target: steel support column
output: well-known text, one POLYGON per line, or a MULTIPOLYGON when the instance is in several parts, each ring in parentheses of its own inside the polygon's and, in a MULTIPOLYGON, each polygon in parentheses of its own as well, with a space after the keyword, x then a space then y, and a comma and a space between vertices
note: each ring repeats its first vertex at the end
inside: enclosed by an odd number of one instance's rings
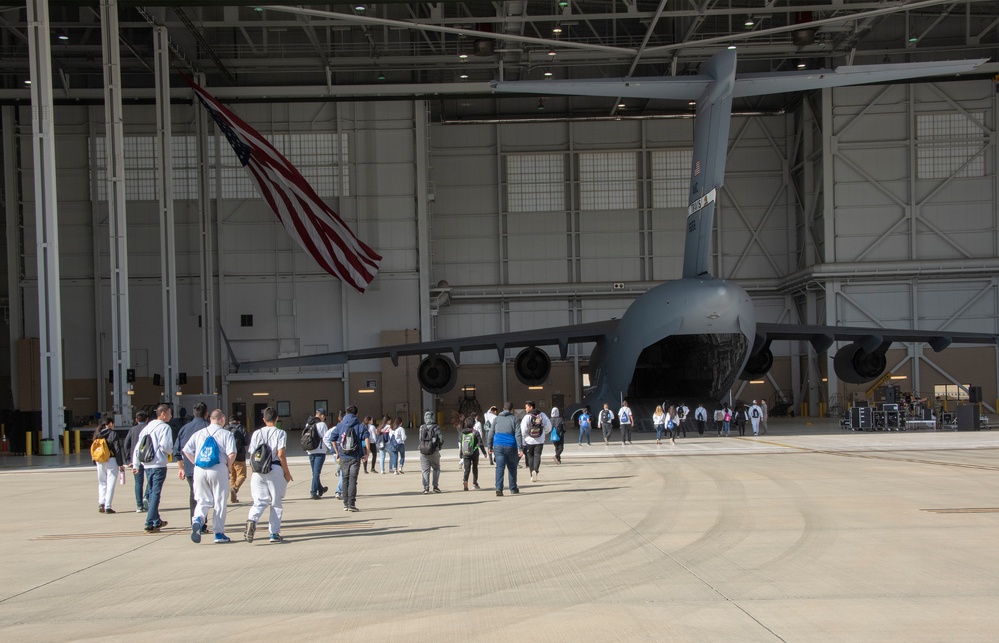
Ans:
MULTIPOLYGON (((214 256, 212 214, 217 202, 212 200, 212 191, 209 181, 212 175, 209 150, 208 151, 210 129, 207 111, 198 106, 195 112, 195 128, 198 164, 198 191, 199 251, 200 307, 202 346, 202 362, 200 366, 203 380, 202 393, 209 394, 214 392, 215 336, 215 315, 213 303, 213 274, 214 256)), ((214 173, 216 199, 220 199, 222 186, 221 179, 220 140, 217 136, 213 143, 217 168, 214 173)), ((204 78, 199 76, 196 81, 204 87, 204 78)))
POLYGON ((10 365, 10 390, 13 408, 16 408, 19 397, 17 341, 23 337, 23 298, 21 286, 21 279, 23 275, 23 259, 21 247, 20 219, 22 215, 20 193, 18 182, 18 138, 19 128, 16 122, 15 106, 10 105, 1 107, 3 142, 3 160, 4 202, 7 260, 8 300, 8 318, 10 365))
MULTIPOLYGON (((55 438, 64 429, 63 376, 59 252, 54 115, 48 5, 44 0, 28 0, 27 7, 31 84, 32 132, 34 170, 36 239, 38 276, 37 280, 39 315, 40 379, 42 427, 44 437, 55 438)), ((16 377, 16 369, 11 375, 16 377)))
POLYGON ((105 125, 110 243, 110 270, 112 329, 113 396, 113 414, 116 425, 121 425, 132 418, 129 390, 126 375, 130 365, 129 284, 126 227, 125 184, 123 119, 121 96, 119 36, 117 0, 101 0, 102 50, 103 56, 105 125))
POLYGON ((156 107, 157 133, 157 171, 160 223, 162 298, 163 309, 161 317, 163 322, 164 382, 165 400, 173 401, 178 390, 179 356, 177 322, 177 301, 176 248, 173 201, 172 142, 172 129, 169 74, 170 70, 170 55, 167 29, 161 25, 153 28, 155 81, 157 93, 156 107))
MULTIPOLYGON (((427 172, 430 154, 428 114, 426 102, 421 99, 413 102, 413 124, 415 141, 414 152, 416 202, 415 204, 417 229, 420 318, 420 340, 425 342, 433 339, 431 331, 430 289, 431 253, 429 199, 429 180, 427 172)), ((433 402, 434 396, 422 390, 422 408, 419 415, 422 420, 422 411, 434 409, 433 402)))

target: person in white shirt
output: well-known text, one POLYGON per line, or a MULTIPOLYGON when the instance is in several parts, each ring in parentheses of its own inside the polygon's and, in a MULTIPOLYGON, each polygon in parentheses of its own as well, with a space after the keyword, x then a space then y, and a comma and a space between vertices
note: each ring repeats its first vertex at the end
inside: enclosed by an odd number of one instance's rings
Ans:
POLYGON ((694 413, 694 417, 699 435, 703 436, 706 428, 707 418, 707 413, 706 409, 702 403, 699 403, 694 413))
POLYGON ((628 444, 632 444, 633 415, 627 401, 624 400, 618 414, 622 438, 622 445, 628 444))
POLYGON ((230 491, 230 472, 236 457, 235 441, 231 432, 224 429, 226 419, 222 410, 216 409, 211 412, 209 425, 193 434, 182 449, 183 454, 194 466, 194 474, 193 485, 196 502, 192 524, 191 540, 200 544, 202 527, 207 524, 208 509, 214 509, 213 527, 215 544, 229 543, 230 539, 225 534, 225 520, 230 491), (208 446, 210 437, 215 442, 214 450, 208 446))
POLYGON ((748 414, 752 427, 754 437, 759 435, 760 422, 763 416, 762 408, 757 404, 757 400, 754 399, 748 410, 748 414))
POLYGON ((390 452, 390 469, 392 469, 395 475, 404 474, 403 468, 405 459, 405 444, 407 437, 406 431, 403 425, 403 421, 401 417, 397 417, 390 436, 390 440, 395 449, 390 452))
POLYGON ((550 419, 542 412, 535 407, 534 401, 526 401, 525 406, 525 415, 521 422, 520 428, 523 444, 523 451, 528 468, 531 473, 532 482, 536 482, 539 473, 545 436, 551 432, 552 426, 550 419))
POLYGON ((327 413, 325 408, 321 408, 316 411, 314 418, 308 421, 306 431, 310 425, 315 427, 319 437, 319 444, 313 449, 306 450, 309 460, 312 473, 312 480, 310 494, 311 499, 318 500, 328 491, 328 487, 321 485, 321 474, 328 452, 324 442, 325 436, 329 429, 325 421, 327 413))
MULTIPOLYGON (((369 445, 369 454, 371 458, 370 469, 371 473, 377 473, 376 464, 378 429, 374 421, 373 416, 365 416, 363 422, 367 430, 367 434, 369 445)), ((363 464, 365 473, 368 473, 368 462, 366 457, 363 464)))
POLYGON ((267 473, 253 472, 250 485, 253 502, 248 515, 244 536, 248 543, 253 541, 257 522, 266 508, 270 507, 269 518, 270 543, 279 543, 283 541, 280 531, 283 512, 283 501, 288 483, 293 481, 286 457, 287 435, 285 431, 276 427, 278 415, 274 407, 267 407, 261 412, 265 426, 255 431, 252 436, 249 451, 252 455, 262 443, 266 442, 270 448, 272 456, 271 470, 267 473))
POLYGON ((665 425, 667 418, 662 405, 656 407, 653 417, 653 423, 656 433, 656 444, 660 446, 663 433, 665 429, 665 425))
POLYGON ((598 413, 598 422, 601 428, 605 443, 605 445, 609 446, 609 438, 613 429, 613 422, 614 416, 613 412, 609 409, 609 405, 605 403, 602 410, 598 413))
MULTIPOLYGON (((498 407, 493 404, 484 414, 484 424, 482 433, 484 440, 489 441, 489 438, 493 430, 493 423, 498 415, 498 407)), ((493 454, 489 452, 488 456, 490 465, 494 465, 493 454)))
POLYGON ((172 410, 169 404, 160 404, 156 409, 157 418, 149 422, 142 430, 137 438, 132 455, 132 472, 137 475, 140 464, 144 467, 147 479, 148 509, 144 530, 148 533, 158 532, 168 523, 160 518, 159 510, 162 488, 166 477, 167 455, 172 452, 173 434, 169 422, 172 417, 172 410), (152 460, 146 462, 140 461, 139 452, 144 440, 148 435, 153 452, 152 460))

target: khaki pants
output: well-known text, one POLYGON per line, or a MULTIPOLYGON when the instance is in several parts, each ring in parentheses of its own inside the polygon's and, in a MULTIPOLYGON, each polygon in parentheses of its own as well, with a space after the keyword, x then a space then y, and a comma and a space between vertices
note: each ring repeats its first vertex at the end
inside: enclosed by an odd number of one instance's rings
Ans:
POLYGON ((245 460, 241 461, 237 459, 233 464, 230 474, 230 483, 231 491, 233 494, 237 493, 240 487, 246 479, 247 475, 247 466, 245 460))

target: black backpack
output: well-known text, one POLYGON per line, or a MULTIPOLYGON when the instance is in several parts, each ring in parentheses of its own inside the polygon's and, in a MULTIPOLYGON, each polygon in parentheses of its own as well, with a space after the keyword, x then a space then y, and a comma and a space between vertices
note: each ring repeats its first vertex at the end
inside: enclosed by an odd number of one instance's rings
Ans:
POLYGON ((307 451, 317 449, 321 442, 321 437, 316 426, 319 420, 318 417, 314 417, 310 418, 302 432, 301 441, 302 447, 307 451))
POLYGON ((532 438, 538 438, 542 436, 544 432, 544 423, 540 412, 535 412, 531 414, 528 429, 528 435, 532 438))
POLYGON ((271 472, 273 458, 271 448, 267 442, 263 441, 253 452, 250 459, 252 471, 262 474, 271 472))
POLYGON ((436 450, 436 441, 434 433, 434 429, 437 425, 429 424, 422 425, 420 430, 419 449, 420 453, 424 455, 432 455, 436 450))
POLYGON ((140 462, 145 463, 150 463, 154 461, 156 456, 156 450, 150 435, 147 433, 141 439, 138 449, 138 457, 140 462))

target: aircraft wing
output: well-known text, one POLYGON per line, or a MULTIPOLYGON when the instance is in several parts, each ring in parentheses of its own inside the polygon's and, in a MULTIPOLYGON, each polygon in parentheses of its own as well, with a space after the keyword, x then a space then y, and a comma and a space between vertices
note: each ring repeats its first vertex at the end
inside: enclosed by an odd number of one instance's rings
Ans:
POLYGON ((836 341, 863 342, 865 350, 872 351, 884 342, 925 342, 938 352, 953 343, 976 344, 999 344, 999 336, 981 333, 912 330, 904 329, 881 329, 877 328, 811 325, 799 325, 772 323, 757 323, 757 342, 773 340, 795 340, 810 341, 817 352, 824 352, 836 341))
MULTIPOLYGON (((968 72, 985 63, 989 59, 973 59, 952 61, 843 66, 834 69, 738 74, 734 82, 732 97, 741 97, 872 83, 879 83, 968 72)), ((537 81, 494 81, 489 84, 495 91, 549 95, 569 95, 630 98, 699 100, 713 79, 705 74, 679 76, 537 81)))
POLYGON ((489 350, 496 350, 501 361, 507 348, 559 345, 563 360, 569 344, 593 342, 600 340, 616 328, 619 320, 610 320, 534 330, 518 331, 489 335, 357 349, 313 355, 244 362, 236 365, 240 371, 341 364, 355 360, 389 358, 396 364, 399 356, 426 355, 450 353, 459 364, 461 352, 489 350))

